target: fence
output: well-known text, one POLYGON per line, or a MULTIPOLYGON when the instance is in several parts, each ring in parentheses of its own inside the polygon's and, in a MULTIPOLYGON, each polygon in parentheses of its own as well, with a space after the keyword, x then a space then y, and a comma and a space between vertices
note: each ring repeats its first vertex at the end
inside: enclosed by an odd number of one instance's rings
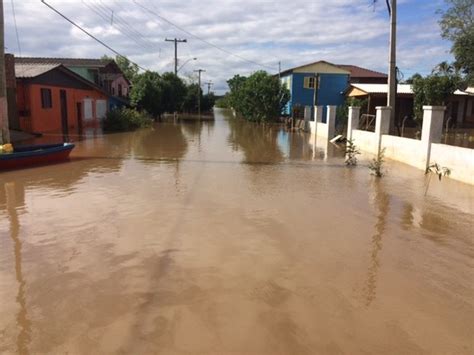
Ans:
MULTIPOLYGON (((382 149, 385 149, 385 157, 394 160, 402 162, 423 170, 432 164, 436 163, 451 170, 451 178, 474 185, 474 149, 442 144, 443 124, 445 107, 433 106, 424 106, 423 123, 421 136, 420 140, 389 135, 390 107, 376 107, 375 132, 359 130, 360 118, 360 107, 349 107, 347 130, 347 138, 352 139, 359 149, 378 155, 382 149)), ((318 105, 315 109, 315 121, 309 121, 309 116, 305 114, 305 121, 309 123, 309 128, 312 134, 330 139, 334 137, 335 131, 335 122, 336 106, 328 106, 326 123, 322 123, 322 107, 318 105)))
POLYGON ((423 122, 421 140, 388 135, 388 130, 390 119, 390 107, 377 107, 375 132, 362 131, 357 129, 360 109, 356 107, 349 107, 348 135, 360 149, 376 154, 380 153, 381 149, 385 149, 385 156, 390 159, 399 161, 424 170, 431 164, 437 163, 442 166, 448 167, 451 171, 451 178, 470 184, 474 184, 474 150, 472 149, 441 144, 445 108, 437 106, 424 106, 423 122))

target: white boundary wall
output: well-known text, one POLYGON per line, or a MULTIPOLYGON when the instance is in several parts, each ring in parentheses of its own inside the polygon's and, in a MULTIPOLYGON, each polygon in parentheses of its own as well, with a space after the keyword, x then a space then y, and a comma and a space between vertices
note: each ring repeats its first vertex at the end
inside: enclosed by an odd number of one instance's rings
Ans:
POLYGON ((379 154, 380 150, 385 148, 385 157, 390 159, 399 161, 424 170, 431 164, 436 163, 451 170, 451 178, 474 185, 474 150, 471 149, 440 144, 445 107, 424 106, 422 134, 421 140, 411 139, 388 135, 388 125, 390 114, 390 107, 377 107, 376 124, 375 133, 356 129, 358 125, 360 109, 355 107, 349 107, 348 133, 346 137, 351 137, 355 145, 362 150, 375 154, 379 154))
POLYGON ((385 157, 390 159, 397 160, 422 169, 426 169, 426 157, 422 150, 422 142, 418 140, 388 135, 382 135, 382 147, 385 148, 385 157))
POLYGON ((474 149, 452 146, 443 144, 433 143, 431 146, 431 164, 437 163, 438 164, 450 168, 451 172, 450 178, 474 185, 474 149))
POLYGON ((328 105, 327 110, 326 123, 322 123, 322 118, 323 106, 314 106, 314 121, 309 121, 309 129, 312 135, 314 135, 331 139, 335 136, 335 130, 336 112, 337 106, 328 105))

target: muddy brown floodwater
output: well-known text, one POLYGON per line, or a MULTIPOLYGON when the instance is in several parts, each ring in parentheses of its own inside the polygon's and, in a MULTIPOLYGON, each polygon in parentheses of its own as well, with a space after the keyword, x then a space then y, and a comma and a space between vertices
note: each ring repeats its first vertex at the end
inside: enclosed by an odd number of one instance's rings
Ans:
POLYGON ((387 177, 377 180, 371 176, 364 160, 354 169, 345 168, 340 150, 317 140, 315 149, 308 135, 231 120, 224 111, 217 111, 215 122, 187 123, 158 123, 153 129, 94 137, 78 142, 70 163, 0 174, 0 353, 43 354, 453 354, 474 354, 474 296, 473 187, 448 180, 432 180, 428 193, 424 196, 425 177, 421 171, 389 162, 387 177))

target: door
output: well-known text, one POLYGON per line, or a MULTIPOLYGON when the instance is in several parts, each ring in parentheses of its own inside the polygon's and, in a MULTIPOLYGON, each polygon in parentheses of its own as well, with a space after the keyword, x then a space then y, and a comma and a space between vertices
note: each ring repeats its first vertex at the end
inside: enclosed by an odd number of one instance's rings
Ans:
POLYGON ((68 123, 67 102, 66 90, 60 90, 60 100, 61 120, 63 137, 64 141, 68 141, 69 139, 68 123))
POLYGON ((82 112, 82 105, 79 101, 77 104, 76 102, 77 125, 78 129, 78 134, 81 135, 82 135, 83 131, 82 112))

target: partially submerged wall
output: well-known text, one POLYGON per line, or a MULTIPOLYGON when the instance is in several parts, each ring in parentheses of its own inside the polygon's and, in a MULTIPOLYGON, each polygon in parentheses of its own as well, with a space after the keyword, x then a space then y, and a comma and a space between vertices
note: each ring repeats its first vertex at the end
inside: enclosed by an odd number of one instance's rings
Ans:
POLYGON ((471 149, 440 144, 444 114, 444 107, 425 106, 421 140, 393 136, 386 134, 391 111, 386 107, 377 107, 376 128, 374 133, 357 129, 359 120, 359 108, 349 107, 348 131, 347 135, 359 149, 378 155, 381 150, 385 148, 385 157, 390 159, 399 161, 418 168, 424 170, 431 164, 436 163, 451 170, 450 178, 474 185, 474 150, 471 149))

